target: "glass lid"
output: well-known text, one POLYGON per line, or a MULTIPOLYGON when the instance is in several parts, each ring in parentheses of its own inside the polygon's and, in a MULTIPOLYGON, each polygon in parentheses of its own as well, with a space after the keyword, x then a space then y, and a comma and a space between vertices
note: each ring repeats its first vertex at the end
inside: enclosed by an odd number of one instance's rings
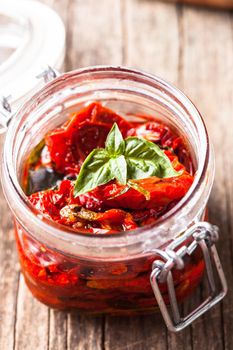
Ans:
POLYGON ((48 65, 59 70, 63 64, 65 48, 65 28, 59 16, 52 9, 45 5, 36 1, 30 0, 4 0, 0 2, 0 98, 10 96, 10 102, 15 104, 21 102, 21 99, 31 92, 38 84, 37 77, 48 65))

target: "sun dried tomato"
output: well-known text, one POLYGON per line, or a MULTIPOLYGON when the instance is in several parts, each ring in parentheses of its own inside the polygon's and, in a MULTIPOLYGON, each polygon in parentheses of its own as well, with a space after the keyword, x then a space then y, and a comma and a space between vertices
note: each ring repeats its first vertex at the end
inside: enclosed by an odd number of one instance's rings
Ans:
POLYGON ((35 208, 41 212, 47 217, 57 222, 62 222, 61 218, 60 211, 65 205, 72 204, 79 204, 79 198, 74 198, 73 193, 73 189, 74 187, 72 182, 68 180, 63 180, 60 184, 57 189, 51 189, 44 191, 38 192, 31 195, 28 198, 31 203, 35 208))
POLYGON ((138 180, 134 180, 135 183, 139 184, 142 188, 150 193, 150 198, 148 201, 143 194, 130 187, 124 194, 125 186, 119 185, 115 181, 103 186, 100 186, 87 194, 79 196, 81 205, 91 209, 93 204, 94 207, 99 209, 104 208, 118 208, 139 210, 142 209, 154 209, 160 212, 164 211, 171 202, 176 202, 186 194, 193 182, 193 177, 185 169, 183 165, 179 162, 177 157, 171 151, 167 150, 165 152, 172 162, 174 168, 178 171, 183 171, 182 175, 177 177, 160 179, 161 178, 154 177, 138 180))
POLYGON ((80 203, 84 206, 91 202, 100 201, 102 208, 113 208, 132 209, 136 210, 141 209, 161 209, 167 206, 172 202, 181 199, 186 194, 193 182, 193 177, 187 173, 177 177, 166 179, 162 179, 155 177, 139 180, 135 180, 135 183, 139 184, 141 187, 150 193, 150 198, 148 201, 143 194, 130 187, 125 193, 121 194, 125 187, 116 183, 109 184, 99 187, 85 195, 80 195, 80 203))
MULTIPOLYGON (((162 215, 171 209, 186 194, 193 182, 193 167, 190 155, 183 139, 168 126, 156 121, 144 118, 145 122, 130 122, 98 103, 93 103, 77 112, 72 114, 66 123, 49 133, 33 151, 25 166, 23 184, 29 195, 28 200, 40 212, 53 221, 70 227, 78 233, 89 234, 116 234, 121 231, 132 230, 145 225, 152 224, 162 215), (112 181, 74 199, 74 181, 86 156, 95 148, 104 146, 106 137, 114 122, 117 123, 124 138, 128 136, 140 136, 158 144, 171 161, 174 169, 181 172, 179 176, 171 178, 162 178, 153 177, 132 181, 141 188, 140 192, 128 185, 124 186, 112 181)), ((16 236, 21 263, 26 282, 34 295, 41 301, 50 306, 62 309, 73 308, 92 314, 102 312, 115 314, 130 314, 144 311, 153 311, 157 305, 150 283, 150 276, 152 264, 156 257, 154 252, 139 256, 129 255, 127 259, 121 259, 121 249, 118 258, 110 263, 108 260, 94 261, 88 258, 79 258, 46 246, 30 236, 16 223, 16 236)), ((198 284, 203 274, 204 264, 199 248, 186 262, 184 270, 174 270, 173 277, 178 300, 183 300, 198 284)), ((167 286, 165 282, 160 286, 165 302, 169 301, 167 286)))
POLYGON ((106 108, 99 103, 95 102, 76 113, 73 113, 68 121, 61 127, 56 129, 47 135, 45 139, 45 143, 47 147, 47 159, 49 154, 50 159, 57 171, 64 173, 68 173, 72 170, 73 172, 78 173, 80 169, 80 166, 88 154, 95 148, 103 147, 107 136, 114 122, 118 124, 124 138, 132 127, 128 122, 114 112, 106 108))
POLYGON ((153 223, 160 216, 175 205, 188 191, 193 181, 193 177, 187 171, 184 164, 180 163, 179 154, 181 158, 187 165, 187 152, 180 137, 176 136, 168 126, 156 121, 150 121, 139 124, 130 123, 114 112, 104 107, 99 103, 94 102, 77 112, 72 114, 67 122, 47 135, 42 144, 33 151, 25 168, 25 175, 29 178, 27 187, 29 194, 38 188, 48 188, 49 184, 58 183, 57 187, 31 194, 29 200, 36 208, 49 218, 55 221, 72 227, 80 232, 93 233, 114 233, 124 230, 131 230, 143 225, 153 223), (146 198, 144 194, 130 187, 119 185, 115 180, 90 192, 75 198, 73 194, 74 186, 72 181, 76 176, 84 159, 94 148, 103 147, 108 133, 115 121, 124 136, 133 135, 144 137, 160 146, 171 161, 174 169, 181 172, 179 177, 161 179, 154 177, 138 180, 133 180, 135 185, 139 186, 151 198, 146 198), (71 205, 80 206, 79 213, 72 213, 71 205), (38 179, 46 179, 43 184, 37 184, 38 179), (69 207, 70 215, 66 214, 69 207), (178 154, 174 153, 179 150, 178 154))

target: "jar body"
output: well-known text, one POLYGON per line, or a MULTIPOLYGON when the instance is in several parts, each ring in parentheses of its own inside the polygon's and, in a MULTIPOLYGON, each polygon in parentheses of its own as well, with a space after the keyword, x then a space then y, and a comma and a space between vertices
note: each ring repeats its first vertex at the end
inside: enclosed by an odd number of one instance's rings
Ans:
MULTIPOLYGON (((39 300, 49 306, 61 309, 75 309, 81 312, 93 314, 107 313, 117 315, 127 315, 155 311, 157 304, 150 283, 150 277, 153 262, 157 259, 155 248, 165 249, 176 237, 181 235, 192 224, 203 218, 206 205, 212 185, 214 172, 213 167, 213 156, 203 122, 197 110, 183 94, 163 81, 140 72, 119 68, 105 67, 88 69, 66 74, 49 84, 22 107, 8 131, 4 148, 2 179, 4 193, 14 215, 17 246, 21 265, 25 280, 33 295, 39 300), (178 204, 162 217, 155 224, 138 229, 133 232, 111 235, 87 235, 71 232, 69 229, 50 222, 31 206, 21 188, 23 165, 30 150, 38 144, 47 132, 62 124, 70 113, 81 108, 89 101, 102 101, 107 106, 129 118, 133 115, 149 115, 162 121, 176 130, 184 139, 189 150, 196 173, 194 183, 189 192, 178 204)), ((174 271, 173 276, 177 299, 181 301, 191 294, 200 281, 205 267, 201 251, 198 247, 190 256, 184 259, 185 265, 183 269, 174 271)), ((160 285, 165 302, 169 302, 167 287, 165 283, 160 285)))
MULTIPOLYGON (((150 284, 150 277, 153 261, 159 258, 155 253, 145 254, 133 258, 114 261, 94 261, 91 259, 82 259, 77 256, 69 256, 52 248, 47 246, 35 239, 21 227, 19 223, 15 222, 15 230, 17 246, 22 270, 26 283, 32 293, 38 300, 51 307, 61 309, 74 309, 81 313, 92 314, 131 315, 145 313, 155 312, 157 308, 157 303, 150 284)), ((198 248, 192 256, 186 258, 185 263, 185 267, 182 271, 176 270, 173 273, 175 288, 178 301, 181 302, 195 290, 201 279, 205 268, 202 253, 198 248)), ((160 286, 165 302, 169 304, 169 297, 166 283, 160 286)), ((185 242, 186 245, 191 242, 185 242)))

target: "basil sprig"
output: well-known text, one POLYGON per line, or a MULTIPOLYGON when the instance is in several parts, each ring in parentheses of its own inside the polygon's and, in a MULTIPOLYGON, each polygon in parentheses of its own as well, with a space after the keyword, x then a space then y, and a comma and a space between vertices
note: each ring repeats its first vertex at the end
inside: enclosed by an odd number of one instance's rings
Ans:
POLYGON ((75 197, 88 192, 94 189, 98 186, 103 185, 114 179, 120 184, 126 185, 128 179, 141 179, 156 176, 160 178, 168 178, 180 175, 180 173, 175 171, 169 159, 159 147, 155 144, 142 138, 136 137, 129 137, 124 140, 117 124, 115 122, 107 137, 105 144, 105 148, 98 148, 93 150, 88 156, 83 163, 79 174, 75 183, 74 193, 75 197))

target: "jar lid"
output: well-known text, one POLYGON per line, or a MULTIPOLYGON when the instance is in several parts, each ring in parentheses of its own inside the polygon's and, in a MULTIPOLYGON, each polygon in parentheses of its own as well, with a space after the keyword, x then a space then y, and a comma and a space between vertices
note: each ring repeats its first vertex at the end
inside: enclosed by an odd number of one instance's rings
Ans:
POLYGON ((36 1, 24 0, 6 0, 0 2, 0 96, 6 97, 11 96, 10 101, 12 103, 20 102, 20 100, 31 92, 38 84, 37 77, 48 65, 59 70, 63 64, 65 48, 65 30, 64 25, 57 13, 47 6, 36 1))

